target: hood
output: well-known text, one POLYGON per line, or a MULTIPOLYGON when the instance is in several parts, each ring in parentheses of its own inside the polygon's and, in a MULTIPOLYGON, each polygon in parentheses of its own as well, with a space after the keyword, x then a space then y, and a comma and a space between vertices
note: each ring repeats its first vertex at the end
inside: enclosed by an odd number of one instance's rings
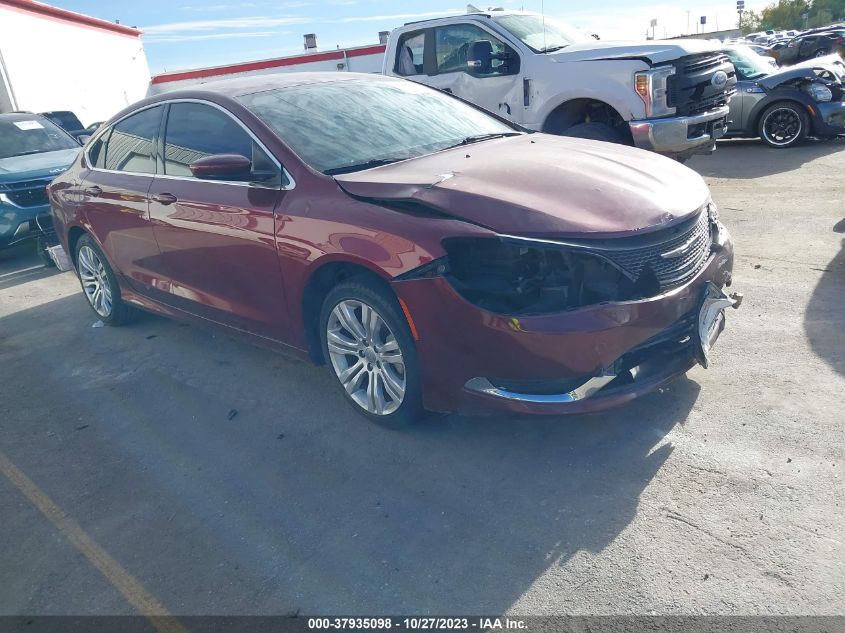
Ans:
POLYGON ((719 52, 722 46, 702 40, 686 40, 631 42, 586 42, 574 44, 548 56, 554 61, 559 62, 606 60, 618 59, 644 59, 653 64, 659 64, 673 61, 688 55, 704 53, 719 52))
POLYGON ((82 148, 70 148, 61 150, 0 159, 0 182, 4 183, 50 177, 54 177, 66 170, 73 163, 82 148))
POLYGON ((594 238, 617 237, 656 230, 691 217, 709 198, 708 188, 700 176, 677 162, 653 153, 620 145, 540 134, 527 135, 488 141, 364 171, 335 176, 336 181, 348 194, 373 200, 417 202, 449 215, 489 228, 497 232, 528 237, 567 237, 594 238))
POLYGON ((806 60, 792 66, 791 68, 814 68, 831 72, 841 82, 845 76, 845 63, 842 58, 835 54, 822 57, 806 60))
POLYGON ((812 67, 792 67, 785 70, 781 70, 756 80, 759 85, 769 90, 773 89, 786 82, 801 78, 810 79, 815 79, 817 76, 812 67))

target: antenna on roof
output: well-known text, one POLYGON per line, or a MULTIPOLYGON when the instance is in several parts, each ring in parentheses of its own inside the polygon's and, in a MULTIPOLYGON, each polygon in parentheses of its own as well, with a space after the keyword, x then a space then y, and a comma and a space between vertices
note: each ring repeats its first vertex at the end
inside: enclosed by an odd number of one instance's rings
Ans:
POLYGON ((471 4, 467 4, 467 14, 479 13, 483 12, 480 9, 471 4))

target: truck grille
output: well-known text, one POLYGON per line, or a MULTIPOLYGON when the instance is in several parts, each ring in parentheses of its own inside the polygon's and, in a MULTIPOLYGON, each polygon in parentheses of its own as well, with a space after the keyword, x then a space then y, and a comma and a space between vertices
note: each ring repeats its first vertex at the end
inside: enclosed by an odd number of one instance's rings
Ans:
POLYGON ((709 255, 711 242, 708 213, 703 210, 694 221, 688 221, 679 232, 672 228, 671 235, 662 240, 659 236, 650 236, 649 245, 641 247, 602 250, 601 254, 629 274, 635 281, 649 270, 655 275, 662 289, 667 289, 684 283, 693 277, 704 265, 709 255))
POLYGON ((46 190, 46 186, 50 183, 52 179, 41 179, 7 184, 5 194, 12 203, 20 207, 33 207, 48 204, 48 198, 46 190))
POLYGON ((734 67, 726 55, 719 53, 709 53, 685 57, 675 63, 676 74, 667 79, 667 104, 671 107, 676 107, 678 115, 693 115, 726 105, 731 97, 736 91, 736 76, 734 67), (712 82, 713 76, 721 70, 728 76, 728 82, 720 86, 714 86, 712 82))

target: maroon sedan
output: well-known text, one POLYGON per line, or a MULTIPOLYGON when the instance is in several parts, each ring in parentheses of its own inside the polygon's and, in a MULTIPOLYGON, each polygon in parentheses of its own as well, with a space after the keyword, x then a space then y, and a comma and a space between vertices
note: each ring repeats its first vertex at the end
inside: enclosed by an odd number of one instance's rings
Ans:
POLYGON ((708 350, 724 326, 724 308, 738 303, 722 291, 731 281, 733 248, 703 180, 691 170, 658 155, 613 144, 530 133, 448 95, 408 81, 346 72, 255 77, 210 83, 195 90, 166 93, 132 105, 101 127, 72 167, 49 186, 55 226, 76 267, 85 296, 99 318, 111 326, 126 322, 135 307, 216 325, 318 363, 327 363, 354 409, 390 426, 410 421, 424 412, 500 410, 554 414, 596 410, 620 404, 660 386, 708 358, 708 350))

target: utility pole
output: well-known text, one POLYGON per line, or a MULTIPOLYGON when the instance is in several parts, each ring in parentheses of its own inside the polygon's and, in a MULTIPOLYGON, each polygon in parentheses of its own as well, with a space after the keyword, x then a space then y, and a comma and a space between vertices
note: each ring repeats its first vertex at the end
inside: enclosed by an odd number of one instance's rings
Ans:
POLYGON ((690 16, 691 12, 690 10, 686 10, 687 16, 687 28, 685 33, 688 35, 689 33, 690 35, 690 16))
POLYGON ((745 0, 737 0, 736 7, 737 5, 737 10, 739 17, 738 27, 742 32, 742 19, 744 11, 745 4, 745 0))

